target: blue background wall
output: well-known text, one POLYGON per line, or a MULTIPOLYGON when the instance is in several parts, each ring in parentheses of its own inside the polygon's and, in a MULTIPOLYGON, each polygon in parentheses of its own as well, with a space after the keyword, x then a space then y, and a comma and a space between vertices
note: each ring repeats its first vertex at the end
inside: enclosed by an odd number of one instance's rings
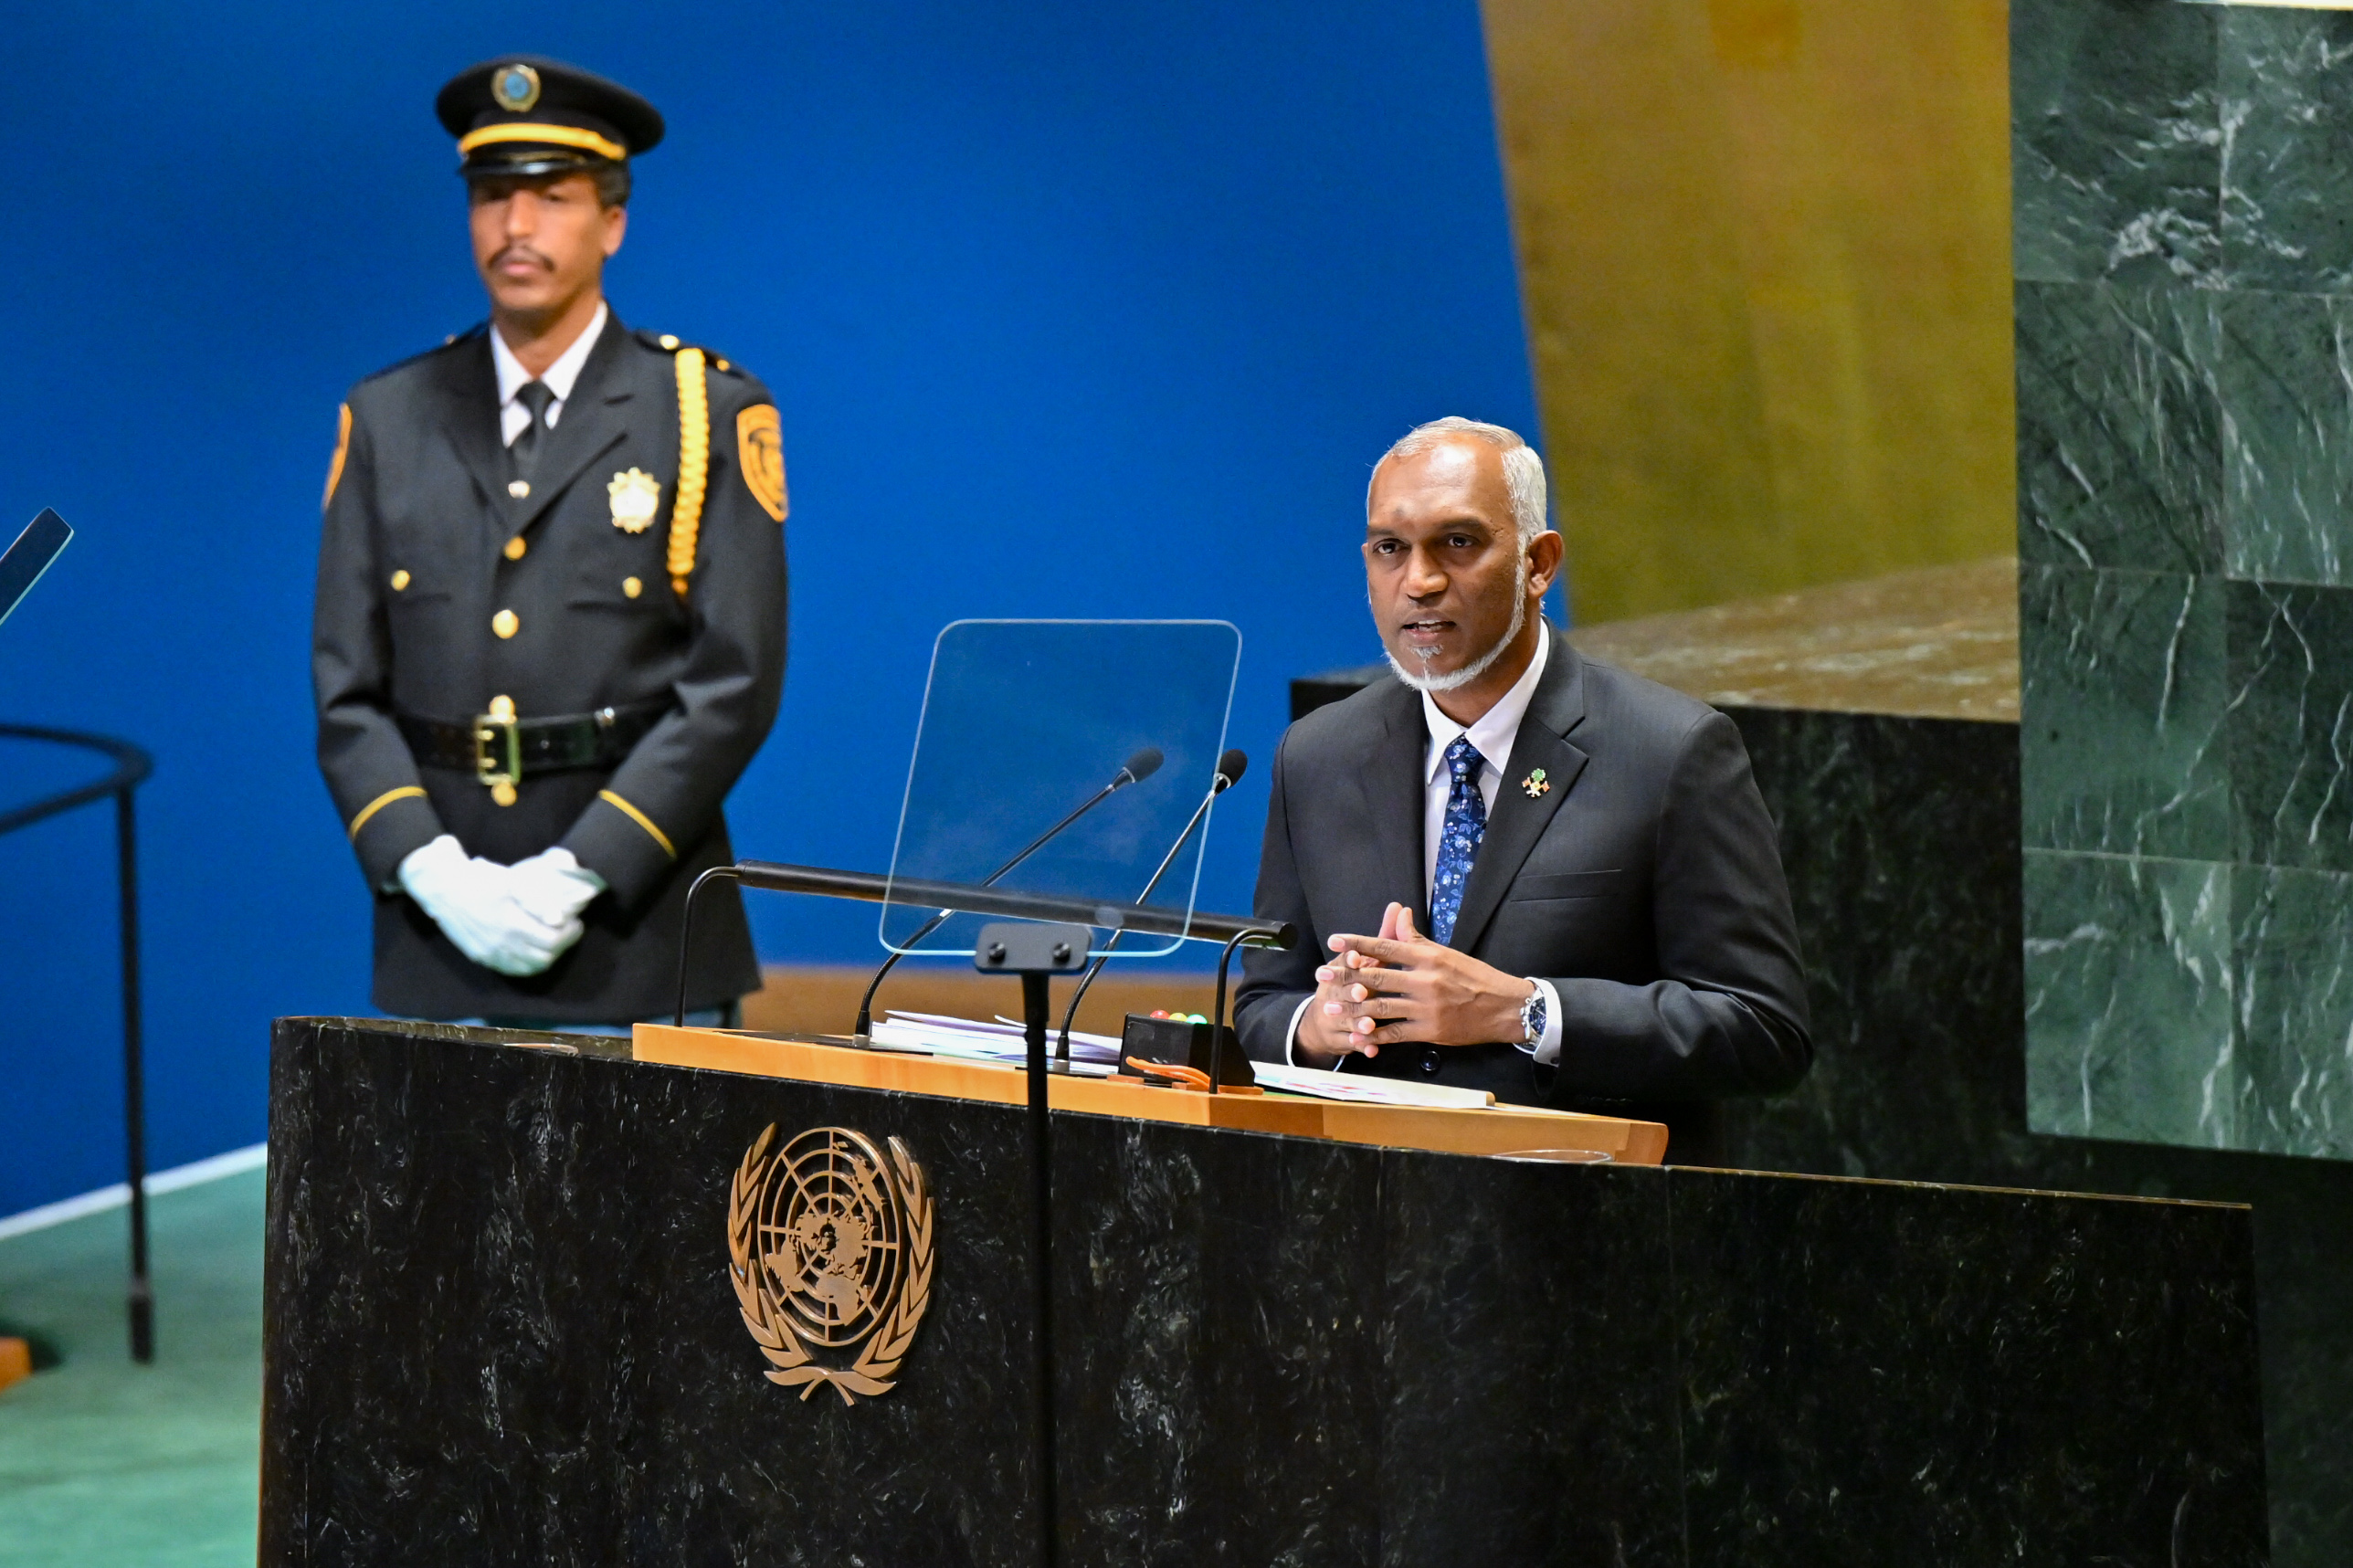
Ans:
MULTIPOLYGON (((153 1160, 165 1166, 262 1137, 268 1020, 366 1007, 365 898, 312 763, 306 656, 318 499, 343 389, 480 316, 449 146, 430 118, 429 96, 461 64, 522 46, 623 78, 665 110, 672 139, 641 163, 631 236, 607 282, 625 320, 707 343, 766 377, 781 403, 794 506, 792 663, 778 729, 730 806, 743 854, 878 868, 886 863, 931 636, 971 615, 1225 616, 1246 638, 1231 737, 1258 765, 1219 816, 1202 899, 1245 906, 1288 676, 1375 656, 1355 553, 1368 461, 1411 422, 1449 411, 1535 426, 1474 0, 1193 0, 1187 5, 549 5, 148 4, 16 13, 0 272, 9 342, 0 360, 0 526, 55 504, 83 534, 0 635, 0 718, 111 731, 153 748, 159 773, 142 797, 153 1160)), ((101 1184, 120 1175, 110 818, 93 809, 0 843, 0 1215, 101 1184)), ((855 962, 873 953, 872 911, 767 898, 754 907, 770 961, 855 962)), ((76 768, 0 747, 0 800, 17 800, 76 768)))

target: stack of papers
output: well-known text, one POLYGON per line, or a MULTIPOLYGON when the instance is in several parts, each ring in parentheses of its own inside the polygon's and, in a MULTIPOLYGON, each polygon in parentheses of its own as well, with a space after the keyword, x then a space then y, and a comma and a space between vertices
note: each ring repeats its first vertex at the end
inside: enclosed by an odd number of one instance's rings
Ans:
MULTIPOLYGON (((996 1061, 1018 1068, 1026 1064, 1027 1051, 1024 1025, 1012 1020, 978 1021, 943 1016, 892 1010, 871 1028, 876 1046, 896 1050, 996 1061)), ((1073 1030, 1071 1035, 1071 1071, 1084 1076, 1107 1077, 1116 1070, 1122 1043, 1114 1037, 1073 1030)), ((1050 1056, 1059 1042, 1058 1029, 1049 1029, 1048 1048, 1050 1056)))
MULTIPOLYGON (((1018 1068, 1026 1064, 1027 1049, 1023 1024, 1003 1016, 988 1021, 892 1010, 871 1028, 875 1045, 890 1049, 996 1062, 1018 1068)), ((1328 1070, 1250 1062, 1257 1082, 1265 1089, 1347 1102, 1432 1108, 1486 1109, 1495 1104, 1490 1092, 1328 1070)), ((1117 1071, 1122 1042, 1115 1037, 1071 1031, 1070 1071, 1082 1076, 1107 1077, 1117 1071)), ((1047 1048, 1053 1051, 1058 1035, 1050 1029, 1047 1048)))
POLYGON ((1255 1061, 1252 1066, 1258 1082, 1264 1089, 1342 1101, 1433 1108, 1491 1109, 1495 1101, 1491 1092, 1255 1061))

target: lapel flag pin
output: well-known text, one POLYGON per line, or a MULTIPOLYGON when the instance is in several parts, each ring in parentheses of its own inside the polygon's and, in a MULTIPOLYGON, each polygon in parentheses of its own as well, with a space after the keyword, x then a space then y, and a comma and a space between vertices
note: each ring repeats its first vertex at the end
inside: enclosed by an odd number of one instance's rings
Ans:
POLYGON ((1522 782, 1521 786, 1530 799, 1538 799, 1551 789, 1545 769, 1536 767, 1522 782))

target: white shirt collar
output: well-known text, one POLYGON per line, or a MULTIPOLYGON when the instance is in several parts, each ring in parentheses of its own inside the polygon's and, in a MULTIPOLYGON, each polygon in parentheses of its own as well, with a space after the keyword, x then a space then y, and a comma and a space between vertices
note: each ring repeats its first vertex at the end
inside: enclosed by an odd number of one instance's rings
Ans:
MULTIPOLYGON (((609 318, 609 306, 601 300, 595 316, 583 332, 538 379, 546 384, 559 404, 568 399, 580 373, 609 318)), ((501 409, 513 402, 518 390, 533 378, 505 343, 495 324, 490 333, 501 409)))
POLYGON ((1526 671, 1500 700, 1467 729, 1442 713, 1430 692, 1420 696, 1430 741, 1426 758, 1425 783, 1434 779, 1444 767, 1444 752, 1455 739, 1466 734, 1489 766, 1500 773, 1508 764, 1511 747, 1547 661, 1549 649, 1549 626, 1539 619, 1539 646, 1526 671))

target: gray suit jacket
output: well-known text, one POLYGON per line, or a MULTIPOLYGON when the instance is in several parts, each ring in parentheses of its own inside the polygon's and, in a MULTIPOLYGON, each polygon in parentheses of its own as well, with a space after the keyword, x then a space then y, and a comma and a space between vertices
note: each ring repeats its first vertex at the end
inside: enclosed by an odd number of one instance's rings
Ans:
MULTIPOLYGON (((1450 943, 1507 973, 1553 981, 1564 1013, 1558 1068, 1541 1068, 1514 1046, 1389 1047, 1347 1069, 1492 1090, 1500 1100, 1666 1121, 1679 1161, 1715 1157, 1715 1099, 1787 1089, 1802 1078, 1812 1058, 1800 961, 1776 837, 1734 724, 1706 704, 1578 654, 1558 636, 1519 731, 1450 943), (1532 799, 1521 783, 1541 766, 1553 788, 1532 799)), ((1250 953, 1235 1007, 1240 1040, 1253 1058, 1282 1060, 1293 1011, 1310 994, 1333 932, 1376 933, 1388 901, 1411 902, 1419 930, 1428 931, 1422 825, 1427 732, 1419 695, 1392 678, 1310 714, 1289 728, 1277 752, 1255 906, 1258 915, 1294 922, 1307 939, 1295 952, 1250 953)))

